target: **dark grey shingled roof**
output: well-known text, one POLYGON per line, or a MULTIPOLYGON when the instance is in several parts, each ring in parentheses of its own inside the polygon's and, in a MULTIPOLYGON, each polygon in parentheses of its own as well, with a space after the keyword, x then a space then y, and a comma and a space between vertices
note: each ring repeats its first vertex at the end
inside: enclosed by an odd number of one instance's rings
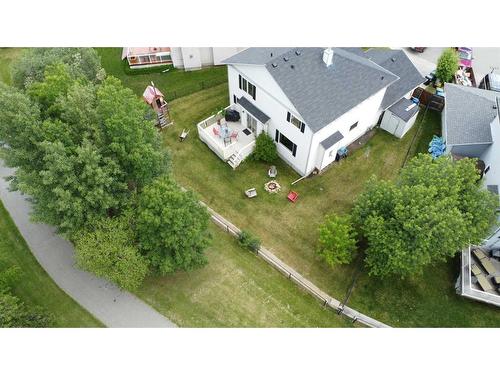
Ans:
POLYGON ((452 84, 446 83, 444 88, 446 96, 445 112, 444 117, 445 121, 444 128, 447 144, 451 145, 466 144, 485 144, 492 143, 491 126, 492 121, 498 116, 498 109, 493 108, 497 105, 496 97, 500 94, 492 91, 452 84))
POLYGON ((308 126, 314 131, 318 131, 363 101, 400 78, 382 67, 367 59, 339 48, 334 48, 333 64, 328 68, 322 60, 323 48, 249 48, 223 61, 228 64, 249 64, 264 65, 274 79, 293 104, 308 126))
POLYGON ((342 134, 338 131, 337 131, 320 143, 325 150, 326 150, 344 138, 342 134))
POLYGON ((401 119, 406 122, 412 118, 418 111, 420 106, 416 105, 414 107, 407 111, 406 109, 411 105, 414 103, 412 101, 404 97, 387 109, 389 111, 401 119))
POLYGON ((423 83, 425 79, 419 72, 407 56, 403 50, 395 50, 384 48, 373 48, 368 50, 364 53, 367 58, 401 78, 389 86, 387 90, 381 105, 382 109, 386 109, 419 85, 423 83))
POLYGON ((238 104, 239 104, 247 110, 251 114, 262 123, 264 124, 271 118, 268 116, 263 112, 259 109, 247 99, 244 97, 242 97, 238 99, 238 104))
POLYGON ((241 64, 263 65, 272 59, 290 50, 290 47, 257 47, 253 48, 248 48, 224 60, 223 63, 228 64, 232 64, 236 63, 241 64))

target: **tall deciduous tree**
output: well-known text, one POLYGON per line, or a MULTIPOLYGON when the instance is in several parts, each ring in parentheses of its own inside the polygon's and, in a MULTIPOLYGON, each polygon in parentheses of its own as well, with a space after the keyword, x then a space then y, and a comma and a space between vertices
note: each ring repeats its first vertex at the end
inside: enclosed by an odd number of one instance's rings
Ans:
POLYGON ((436 71, 436 77, 440 79, 442 83, 443 82, 451 82, 452 79, 455 73, 458 69, 459 63, 458 54, 453 48, 449 48, 444 50, 438 60, 436 71))
POLYGON ((91 82, 99 82, 104 78, 105 74, 100 63, 100 57, 94 49, 90 48, 31 48, 26 50, 13 66, 12 71, 13 84, 18 88, 25 89, 35 82, 39 82, 43 80, 45 71, 48 66, 58 63, 64 63, 69 67, 71 76, 77 79, 83 78, 91 82))
POLYGON ((209 216, 206 209, 200 205, 193 193, 189 192, 183 192, 169 177, 162 177, 155 180, 149 185, 145 187, 139 198, 136 227, 141 249, 150 261, 152 266, 161 274, 167 274, 178 269, 188 270, 206 263, 204 251, 209 242, 208 224, 209 216))
POLYGON ((121 288, 129 290, 135 290, 141 285, 148 271, 148 267, 146 259, 141 256, 135 243, 134 234, 132 230, 129 215, 123 215, 116 218, 105 218, 97 220, 88 225, 88 229, 78 232, 75 236, 75 248, 77 265, 83 269, 105 278, 115 283, 121 288))
POLYGON ((355 253, 356 247, 356 232, 352 225, 350 215, 338 216, 340 215, 331 214, 326 217, 324 223, 319 226, 319 234, 318 247, 317 251, 321 258, 323 258, 328 265, 333 266, 340 264, 347 264, 351 262, 355 253))
POLYGON ((445 156, 434 160, 428 155, 420 154, 408 163, 395 183, 373 179, 367 185, 367 190, 359 196, 352 214, 368 244, 365 259, 371 274, 379 276, 398 275, 402 277, 420 273, 426 265, 446 260, 471 243, 480 243, 495 222, 495 209, 498 205, 498 197, 483 189, 478 181, 479 175, 473 159, 463 159, 455 162, 445 156))

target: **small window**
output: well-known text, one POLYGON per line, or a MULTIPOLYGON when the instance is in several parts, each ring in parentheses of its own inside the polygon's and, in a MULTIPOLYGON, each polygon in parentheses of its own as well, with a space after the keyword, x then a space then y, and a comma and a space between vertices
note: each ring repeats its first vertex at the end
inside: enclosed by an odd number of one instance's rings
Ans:
POLYGON ((356 124, 351 125, 349 131, 351 131, 357 127, 358 126, 358 122, 354 123, 356 124))
POLYGON ((234 104, 237 104, 238 100, 237 102, 237 98, 236 95, 233 95, 233 100, 234 104))
POLYGON ((484 173, 485 174, 487 174, 489 172, 491 165, 489 165, 485 168, 484 173))
POLYGON ((295 157, 296 155, 297 148, 296 144, 295 144, 285 136, 277 130, 276 131, 276 137, 275 139, 284 146, 291 151, 293 156, 295 157))
POLYGON ((239 88, 244 91, 248 93, 255 101, 256 99, 256 87, 240 75, 239 76, 239 88))
POLYGON ((296 127, 303 133, 304 133, 305 129, 305 123, 304 123, 294 116, 289 112, 287 112, 287 122, 289 122, 296 127))

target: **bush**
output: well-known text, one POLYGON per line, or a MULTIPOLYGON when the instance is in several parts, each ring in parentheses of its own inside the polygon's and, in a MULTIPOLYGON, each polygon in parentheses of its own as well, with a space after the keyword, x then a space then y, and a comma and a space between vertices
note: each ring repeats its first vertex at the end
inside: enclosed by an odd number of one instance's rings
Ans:
POLYGON ((239 242, 241 246, 254 252, 258 251, 261 245, 261 243, 260 239, 256 237, 252 234, 249 232, 242 230, 238 237, 238 242, 239 242))
POLYGON ((129 290, 136 290, 142 283, 148 271, 148 267, 146 259, 140 255, 137 247, 134 242, 134 234, 131 227, 130 219, 130 215, 124 215, 114 218, 106 218, 100 219, 88 226, 89 230, 82 230, 74 236, 75 248, 75 256, 78 267, 93 273, 99 277, 103 277, 115 283, 121 288, 129 290))
POLYGON ((43 308, 38 307, 28 307, 17 297, 9 293, 0 293, 0 328, 41 328, 53 326, 53 316, 46 312, 43 308))
POLYGON ((356 232, 352 226, 351 217, 347 215, 341 216, 340 216, 334 214, 327 216, 325 222, 319 226, 319 245, 317 251, 321 258, 323 258, 328 265, 333 266, 340 264, 347 264, 351 262, 355 253, 356 247, 356 232))
POLYGON ((277 152, 276 145, 273 140, 270 136, 263 132, 256 138, 256 144, 255 149, 253 153, 253 159, 258 161, 271 162, 277 160, 278 156, 277 152))
POLYGON ((436 71, 436 77, 442 82, 451 82, 455 73, 458 69, 459 63, 458 55, 456 51, 451 48, 447 48, 449 49, 444 50, 438 60, 436 71))
POLYGON ((210 235, 208 228, 210 216, 206 208, 201 205, 195 195, 191 192, 184 192, 169 176, 164 176, 155 180, 144 189, 139 196, 136 225, 137 235, 140 243, 140 247, 154 269, 163 275, 179 270, 189 270, 203 265, 207 262, 204 252, 210 241, 210 235))

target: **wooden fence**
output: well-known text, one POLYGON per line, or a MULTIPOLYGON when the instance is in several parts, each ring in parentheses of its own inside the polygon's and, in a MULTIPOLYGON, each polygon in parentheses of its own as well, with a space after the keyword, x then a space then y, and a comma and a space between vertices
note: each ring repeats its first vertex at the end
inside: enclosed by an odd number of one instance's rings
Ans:
POLYGON ((418 98, 421 104, 429 109, 434 110, 440 112, 443 110, 445 103, 445 98, 431 93, 427 91, 420 87, 418 87, 413 91, 412 97, 418 98))
MULTIPOLYGON (((286 277, 297 285, 316 298, 325 306, 335 311, 348 317, 354 322, 358 322, 369 327, 380 328, 389 328, 389 326, 363 314, 343 304, 323 291, 310 281, 304 277, 277 257, 270 251, 261 245, 257 252, 257 255, 278 270, 286 277)), ((211 216, 212 221, 219 227, 233 236, 238 237, 241 232, 241 230, 209 207, 203 202, 199 203, 206 207, 211 216)))

